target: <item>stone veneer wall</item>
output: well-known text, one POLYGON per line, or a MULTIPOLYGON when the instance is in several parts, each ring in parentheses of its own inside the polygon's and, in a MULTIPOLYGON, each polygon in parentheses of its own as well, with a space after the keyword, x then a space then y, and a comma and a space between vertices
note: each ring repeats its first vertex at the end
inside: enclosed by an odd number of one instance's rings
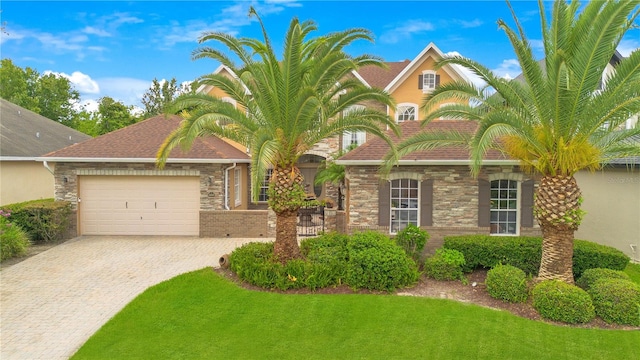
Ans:
POLYGON ((200 211, 200 237, 217 237, 222 238, 226 237, 235 238, 260 238, 269 236, 268 225, 268 210, 241 210, 235 211, 217 210, 215 211, 200 211))
MULTIPOLYGON (((403 173, 419 173, 423 180, 433 179, 433 227, 422 227, 435 234, 436 240, 448 235, 475 233, 489 233, 489 228, 478 227, 478 179, 472 177, 468 166, 401 166, 393 170, 389 176, 393 178, 394 174, 403 173)), ((380 183, 377 166, 353 166, 347 168, 349 200, 347 212, 347 230, 350 234, 356 231, 373 230, 388 233, 388 227, 378 227, 378 187, 380 183)), ((512 166, 485 166, 478 177, 487 180, 491 174, 504 173, 520 173, 519 168, 512 166)), ((535 228, 521 228, 521 235, 538 234, 539 230, 535 228)), ((530 178, 525 175, 524 179, 530 178)))
POLYGON ((73 210, 77 210, 78 186, 78 176, 86 175, 107 176, 200 176, 200 211, 224 209, 224 164, 178 164, 168 163, 163 170, 157 170, 154 163, 56 163, 54 174, 55 187, 54 196, 56 200, 65 200, 71 202, 73 210))

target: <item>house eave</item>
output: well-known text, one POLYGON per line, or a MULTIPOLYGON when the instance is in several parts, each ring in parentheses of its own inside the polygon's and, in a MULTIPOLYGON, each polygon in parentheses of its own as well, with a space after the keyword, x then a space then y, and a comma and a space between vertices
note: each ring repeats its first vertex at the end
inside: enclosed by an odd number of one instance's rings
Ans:
MULTIPOLYGON (((400 160, 397 165, 400 166, 409 166, 432 165, 444 165, 453 166, 470 165, 473 163, 469 160, 465 159, 466 160, 400 160)), ((381 165, 385 162, 381 160, 337 160, 334 162, 338 165, 351 166, 368 166, 381 165)), ((515 160, 484 160, 481 165, 495 165, 506 166, 519 165, 519 162, 515 160)))
MULTIPOLYGON (((59 157, 41 157, 33 159, 36 161, 57 163, 66 162, 78 163, 82 162, 93 163, 156 163, 158 159, 152 158, 101 158, 59 157)), ((184 158, 171 158, 166 161, 166 163, 181 163, 204 164, 221 164, 244 163, 250 163, 250 159, 228 159, 184 158)))
POLYGON ((38 158, 37 157, 33 156, 0 156, 0 161, 34 161, 38 158))

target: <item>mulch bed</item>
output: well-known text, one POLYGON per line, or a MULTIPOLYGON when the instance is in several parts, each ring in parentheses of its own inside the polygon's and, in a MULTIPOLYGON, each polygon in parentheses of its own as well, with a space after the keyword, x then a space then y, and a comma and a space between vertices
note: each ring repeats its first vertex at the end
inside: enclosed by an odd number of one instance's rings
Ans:
MULTIPOLYGON (((491 297, 486 290, 484 283, 487 274, 487 270, 477 270, 467 275, 468 282, 467 286, 460 281, 438 281, 422 276, 418 283, 411 287, 398 290, 395 294, 401 296, 416 296, 454 300, 466 303, 471 303, 488 308, 507 311, 517 316, 537 321, 563 326, 579 328, 593 328, 623 330, 640 330, 640 327, 635 327, 624 325, 609 324, 597 317, 589 323, 573 325, 543 319, 532 306, 531 299, 524 303, 508 303, 491 297)), ((355 291, 346 285, 319 289, 314 292, 307 289, 294 289, 285 291, 273 290, 268 290, 242 282, 230 269, 215 268, 216 272, 233 281, 243 288, 256 291, 265 291, 289 294, 352 294, 356 293, 367 294, 388 294, 388 293, 364 290, 355 291)))

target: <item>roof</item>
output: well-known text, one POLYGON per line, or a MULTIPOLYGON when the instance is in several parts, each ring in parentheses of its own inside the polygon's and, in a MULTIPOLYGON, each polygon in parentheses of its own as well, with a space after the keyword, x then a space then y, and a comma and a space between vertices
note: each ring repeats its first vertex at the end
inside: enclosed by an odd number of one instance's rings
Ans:
MULTIPOLYGON (((132 162, 155 162, 157 152, 165 140, 173 131, 179 127, 182 118, 176 115, 170 116, 158 115, 126 127, 45 155, 41 160, 62 162, 67 161, 77 162, 82 161, 92 162, 105 161, 132 162)), ((213 163, 250 162, 247 154, 221 139, 213 136, 197 138, 189 152, 184 153, 180 148, 173 149, 167 162, 202 163, 213 163)))
POLYGON ((20 158, 31 159, 53 151, 58 150, 70 145, 90 139, 90 136, 12 103, 4 99, 0 99, 0 157, 4 160, 23 160, 20 158))
POLYGON ((358 69, 357 74, 359 74, 370 86, 383 89, 390 83, 407 67, 410 62, 408 59, 401 62, 385 62, 389 69, 385 69, 374 65, 368 65, 358 69))
MULTIPOLYGON (((422 165, 429 164, 436 165, 466 164, 470 163, 469 151, 461 147, 444 147, 438 149, 414 152, 403 157, 400 161, 400 165, 422 165)), ((474 133, 477 127, 476 122, 463 120, 435 120, 422 127, 419 121, 406 121, 399 124, 403 138, 399 139, 396 135, 390 136, 396 144, 402 139, 406 139, 423 131, 459 131, 465 133, 474 133)), ((336 161, 340 165, 372 165, 381 164, 383 158, 390 149, 387 143, 379 138, 374 138, 346 154, 336 161)), ((497 150, 490 150, 484 157, 485 164, 517 164, 516 160, 509 159, 497 150)))

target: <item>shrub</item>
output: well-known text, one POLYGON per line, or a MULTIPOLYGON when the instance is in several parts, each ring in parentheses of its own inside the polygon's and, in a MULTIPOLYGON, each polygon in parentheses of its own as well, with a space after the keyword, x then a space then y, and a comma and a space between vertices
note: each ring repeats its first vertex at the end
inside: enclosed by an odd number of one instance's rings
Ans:
POLYGON ((61 239, 68 229, 69 219, 71 212, 71 203, 64 201, 53 201, 53 199, 45 199, 7 205, 3 208, 11 211, 13 221, 26 231, 33 241, 42 241, 47 242, 61 239))
POLYGON ((459 251, 451 249, 439 248, 433 256, 426 259, 425 262, 424 269, 426 276, 427 276, 436 280, 452 280, 463 279, 463 272, 462 267, 465 263, 464 255, 459 251))
POLYGON ((427 232, 412 224, 409 224, 399 232, 394 239, 397 245, 404 249, 405 253, 416 261, 418 261, 426 244, 429 237, 427 232))
POLYGON ((10 213, 0 210, 0 260, 4 260, 25 254, 30 244, 28 235, 20 226, 9 221, 10 213))
POLYGON ((407 286, 417 281, 419 274, 415 262, 404 253, 403 249, 396 245, 388 236, 374 232, 365 232, 352 235, 347 243, 348 255, 346 281, 349 286, 357 289, 361 288, 375 290, 393 291, 397 288, 407 286))
POLYGON ((587 292, 576 286, 568 284, 558 280, 548 280, 538 283, 532 290, 533 306, 543 318, 572 324, 590 322, 595 316, 594 307, 591 298, 587 292))
MULTIPOLYGON (((462 236, 445 236, 443 247, 460 251, 464 254, 466 263, 462 270, 469 272, 478 267, 491 268, 501 263, 511 265, 521 269, 528 274, 537 275, 539 269, 542 251, 542 238, 538 237, 512 236, 466 235, 462 236)), ((574 240, 573 269, 574 277, 578 279, 585 270, 592 268, 608 268, 616 270, 623 270, 629 262, 630 258, 622 252, 614 248, 582 240, 574 240)))
POLYGON ((640 326, 640 285, 628 280, 617 278, 600 279, 592 284, 588 292, 591 296, 595 309, 596 314, 608 323, 622 324, 627 325, 640 326))
POLYGON ((591 269, 587 269, 582 275, 576 282, 576 285, 589 292, 590 287, 596 282, 603 279, 619 279, 630 280, 629 276, 622 271, 602 268, 595 268, 591 269))
POLYGON ((528 292, 526 274, 522 270, 510 265, 499 265, 488 271, 487 276, 485 281, 487 292, 494 298, 510 302, 525 302, 528 296, 528 292))

